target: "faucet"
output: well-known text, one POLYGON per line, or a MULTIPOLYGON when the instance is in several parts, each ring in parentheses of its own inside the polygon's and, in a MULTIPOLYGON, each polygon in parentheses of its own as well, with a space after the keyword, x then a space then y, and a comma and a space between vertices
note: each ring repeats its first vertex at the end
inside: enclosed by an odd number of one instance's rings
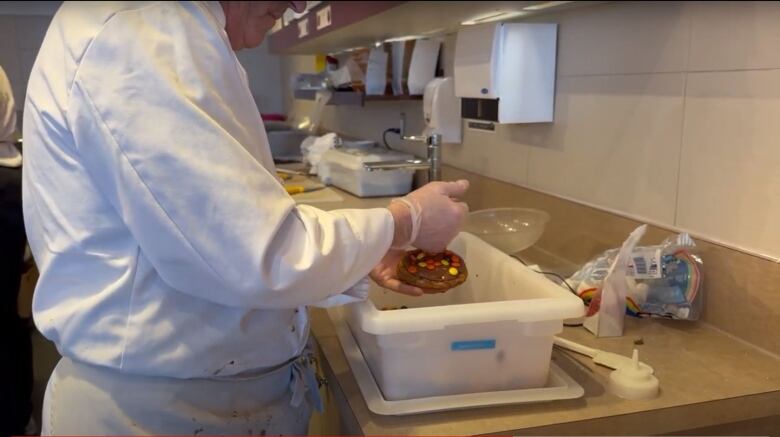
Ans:
POLYGON ((437 181, 441 180, 441 151, 442 135, 435 133, 428 136, 413 136, 405 134, 405 114, 402 112, 400 122, 400 136, 402 140, 410 141, 423 142, 427 144, 427 160, 417 158, 413 159, 395 161, 373 162, 364 163, 364 168, 368 171, 400 169, 421 170, 428 170, 428 181, 437 181))

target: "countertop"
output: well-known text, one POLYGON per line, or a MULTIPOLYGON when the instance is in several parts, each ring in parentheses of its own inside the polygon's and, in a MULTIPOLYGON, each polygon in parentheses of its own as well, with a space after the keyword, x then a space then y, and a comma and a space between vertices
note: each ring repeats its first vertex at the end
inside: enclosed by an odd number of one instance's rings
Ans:
MULTIPOLYGON (((325 311, 314 309, 312 313, 312 332, 320 347, 329 387, 341 412, 343 432, 370 435, 433 435, 526 434, 544 435, 587 434, 614 435, 618 434, 653 435, 780 415, 780 359, 707 324, 627 318, 624 337, 598 339, 580 327, 565 328, 562 337, 590 346, 630 356, 633 347, 639 348, 642 360, 653 366, 661 382, 661 396, 649 401, 625 401, 605 391, 610 370, 592 363, 589 358, 555 349, 552 359, 586 389, 581 399, 405 416, 380 416, 369 411, 349 367, 330 319, 325 311)), ((344 200, 316 205, 322 209, 383 207, 389 202, 386 198, 360 199, 337 189, 344 200)))

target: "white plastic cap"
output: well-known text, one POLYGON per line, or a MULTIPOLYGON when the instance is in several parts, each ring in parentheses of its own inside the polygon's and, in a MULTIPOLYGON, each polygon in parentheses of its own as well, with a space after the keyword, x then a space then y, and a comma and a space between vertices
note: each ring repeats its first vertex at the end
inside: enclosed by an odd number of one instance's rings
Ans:
POLYGON ((647 369, 639 365, 638 349, 634 349, 631 364, 620 368, 614 371, 610 374, 609 387, 610 392, 622 398, 630 400, 642 400, 651 399, 657 396, 659 391, 659 380, 647 369))

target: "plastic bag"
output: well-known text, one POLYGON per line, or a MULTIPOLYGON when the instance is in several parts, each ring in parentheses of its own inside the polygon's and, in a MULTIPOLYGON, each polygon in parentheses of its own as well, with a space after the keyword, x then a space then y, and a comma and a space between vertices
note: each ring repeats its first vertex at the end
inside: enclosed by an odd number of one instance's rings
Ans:
MULTIPOLYGON (((626 274, 626 314, 637 317, 658 317, 679 320, 699 320, 703 306, 702 277, 703 262, 697 254, 695 242, 686 232, 663 241, 660 245, 637 247, 632 251, 626 274)), ((592 299, 603 286, 604 280, 619 250, 612 248, 586 264, 576 273, 567 280, 588 305, 592 304, 592 299)))
POLYGON ((322 136, 310 136, 304 139, 301 145, 301 151, 304 163, 310 165, 309 174, 318 174, 318 172, 321 160, 325 152, 336 146, 336 145, 340 140, 335 133, 329 133, 322 136))
POLYGON ((646 231, 648 225, 642 225, 633 231, 623 243, 611 262, 607 273, 601 283, 601 287, 594 293, 584 320, 583 326, 598 337, 608 337, 621 336, 623 332, 625 313, 624 307, 627 297, 626 282, 632 253, 646 231))

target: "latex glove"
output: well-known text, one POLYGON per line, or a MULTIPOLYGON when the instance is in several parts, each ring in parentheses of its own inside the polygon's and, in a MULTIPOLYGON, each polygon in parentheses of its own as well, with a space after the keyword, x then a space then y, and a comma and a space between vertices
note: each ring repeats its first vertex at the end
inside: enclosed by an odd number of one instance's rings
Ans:
POLYGON ((458 200, 468 191, 469 183, 466 179, 453 182, 432 182, 418 189, 399 199, 394 199, 389 208, 394 217, 395 223, 395 233, 392 248, 402 248, 410 245, 431 253, 437 253, 443 251, 459 231, 468 211, 468 206, 458 200))
POLYGON ((421 288, 402 283, 397 277, 397 266, 406 252, 400 249, 390 249, 375 268, 371 271, 369 276, 379 285, 392 291, 412 296, 420 296, 425 293, 421 288))

